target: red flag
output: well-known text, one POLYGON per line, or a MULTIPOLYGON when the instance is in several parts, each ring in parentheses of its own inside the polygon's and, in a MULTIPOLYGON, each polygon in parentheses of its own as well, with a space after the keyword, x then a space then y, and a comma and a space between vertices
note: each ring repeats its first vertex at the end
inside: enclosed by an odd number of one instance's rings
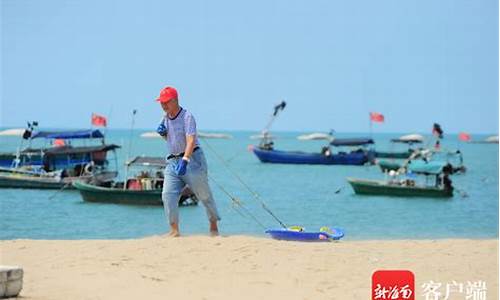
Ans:
POLYGON ((374 122, 384 122, 384 116, 382 114, 375 112, 370 112, 370 120, 374 122))
POLYGON ((471 138, 469 134, 464 132, 460 132, 462 133, 459 133, 459 139, 462 141, 466 141, 466 142, 471 140, 471 138))
POLYGON ((97 126, 101 126, 106 127, 107 125, 107 121, 106 117, 98 115, 94 113, 92 113, 91 122, 91 124, 97 126))

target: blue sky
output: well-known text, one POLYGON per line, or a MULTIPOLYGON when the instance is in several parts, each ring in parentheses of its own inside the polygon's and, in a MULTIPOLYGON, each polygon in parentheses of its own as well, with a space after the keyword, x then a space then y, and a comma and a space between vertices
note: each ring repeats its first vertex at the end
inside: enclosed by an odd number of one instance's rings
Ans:
POLYGON ((445 132, 498 133, 498 82, 498 0, 454 0, 262 1, 123 1, 1 0, 1 84, 0 127, 24 126, 26 120, 39 120, 42 127, 87 128, 92 111, 108 116, 110 128, 129 128, 132 110, 137 109, 136 127, 155 128, 162 112, 154 100, 164 85, 174 85, 179 91, 181 104, 194 113, 200 129, 259 130, 264 126, 275 104, 284 99, 289 104, 274 125, 274 130, 326 131, 333 128, 340 132, 365 132, 369 130, 368 112, 375 111, 385 114, 386 123, 374 125, 374 132, 430 132, 433 122, 440 122, 445 132))

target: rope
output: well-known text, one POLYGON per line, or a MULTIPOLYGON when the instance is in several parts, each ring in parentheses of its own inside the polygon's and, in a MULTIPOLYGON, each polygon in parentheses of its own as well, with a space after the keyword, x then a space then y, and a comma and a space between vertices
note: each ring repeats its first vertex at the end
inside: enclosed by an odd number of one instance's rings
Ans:
POLYGON ((214 182, 216 186, 230 198, 233 203, 234 206, 232 206, 235 211, 239 213, 243 218, 244 216, 241 212, 236 209, 236 207, 238 207, 243 210, 259 225, 263 228, 266 229, 266 227, 250 212, 247 208, 242 205, 241 201, 233 196, 225 189, 224 189, 222 185, 217 182, 214 178, 209 175, 208 177, 214 182))
POLYGON ((252 190, 235 172, 231 170, 225 161, 210 145, 206 140, 202 139, 201 139, 207 146, 215 155, 229 172, 240 182, 240 184, 246 188, 258 202, 260 202, 262 208, 274 218, 283 228, 287 228, 287 226, 269 209, 257 193, 252 190))

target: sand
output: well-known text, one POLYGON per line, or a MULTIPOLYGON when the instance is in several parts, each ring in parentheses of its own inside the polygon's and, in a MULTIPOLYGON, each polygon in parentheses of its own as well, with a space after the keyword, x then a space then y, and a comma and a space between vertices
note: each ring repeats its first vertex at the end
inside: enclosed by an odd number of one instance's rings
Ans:
MULTIPOLYGON (((191 236, 176 238, 155 237, 127 240, 78 240, 70 241, 48 240, 18 240, 0 241, 0 264, 22 266, 25 272, 22 299, 217 299, 250 299, 254 300, 279 299, 371 299, 371 276, 374 271, 382 269, 407 269, 415 273, 416 299, 424 299, 422 284, 431 281, 442 283, 443 287, 454 281, 466 285, 467 281, 485 281, 487 286, 487 299, 498 299, 498 239, 484 240, 457 239, 453 240, 343 241, 331 243, 307 243, 278 241, 262 237, 237 236, 221 237, 191 236)), ((465 299, 465 294, 455 294, 455 299, 465 299)))

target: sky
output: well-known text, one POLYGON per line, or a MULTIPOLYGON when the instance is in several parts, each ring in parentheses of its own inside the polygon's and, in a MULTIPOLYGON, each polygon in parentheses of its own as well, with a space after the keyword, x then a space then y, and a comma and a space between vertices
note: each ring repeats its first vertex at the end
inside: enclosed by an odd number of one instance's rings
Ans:
POLYGON ((438 122, 446 132, 498 133, 499 91, 498 0, 359 0, 349 1, 327 0, 318 1, 268 0, 238 1, 132 1, 1 0, 1 76, 0 127, 23 127, 28 120, 38 120, 42 128, 89 128, 92 112, 107 116, 109 128, 131 128, 132 110, 137 109, 136 128, 156 128, 162 112, 155 100, 162 88, 168 85, 177 88, 181 105, 194 114, 199 130, 260 130, 265 126, 276 104, 285 99, 287 106, 272 126, 275 131, 310 131, 365 132, 369 130, 369 111, 379 112, 385 116, 385 122, 372 125, 374 132, 430 132, 434 122, 438 122))

